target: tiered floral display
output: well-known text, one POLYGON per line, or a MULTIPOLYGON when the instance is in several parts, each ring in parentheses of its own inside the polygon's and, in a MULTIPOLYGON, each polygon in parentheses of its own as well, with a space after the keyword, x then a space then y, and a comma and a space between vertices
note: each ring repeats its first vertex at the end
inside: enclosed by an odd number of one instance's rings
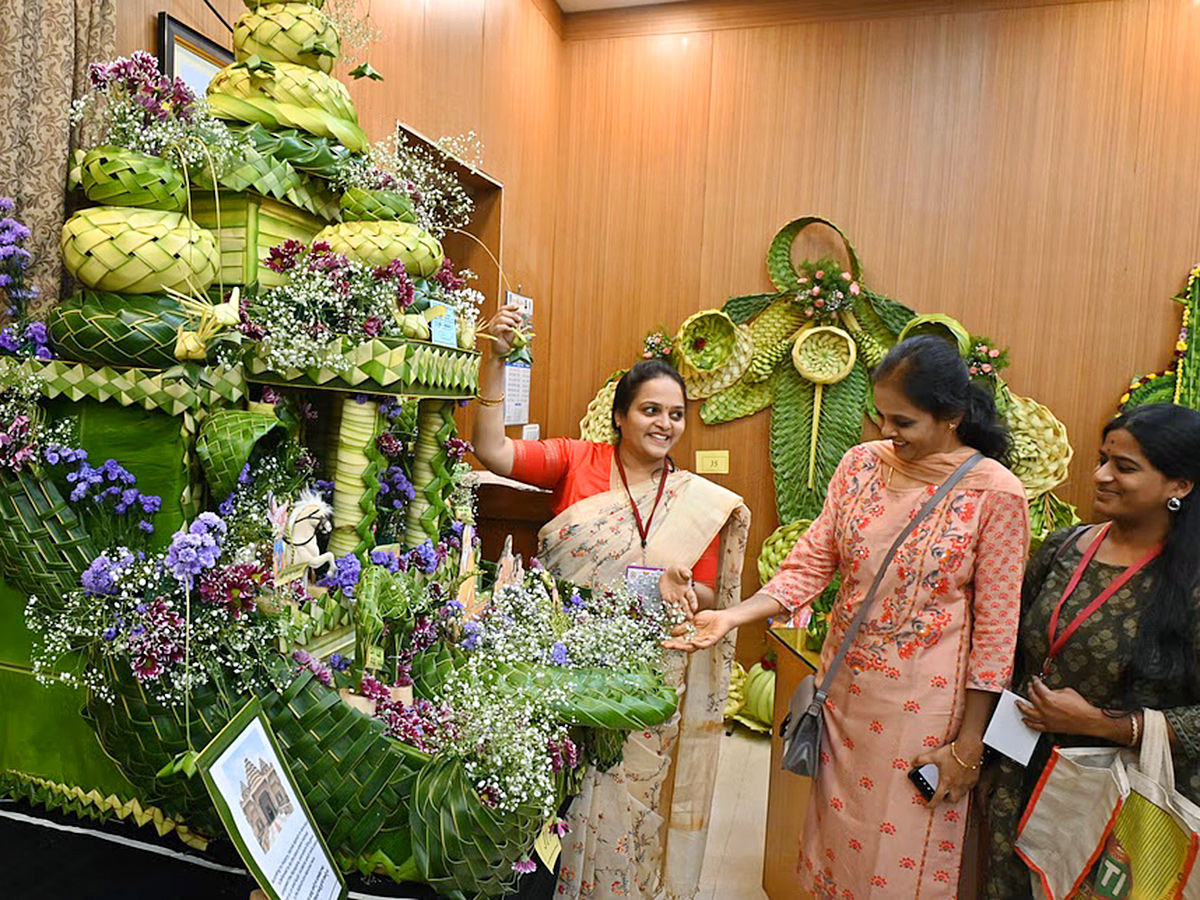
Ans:
MULTIPOLYGON (((669 354, 683 375, 691 399, 703 400, 699 415, 707 426, 730 421, 771 409, 770 463, 774 473, 779 529, 764 542, 758 562, 761 581, 771 578, 798 537, 821 509, 829 480, 845 451, 861 440, 864 416, 872 417, 869 372, 898 340, 917 334, 934 333, 956 343, 974 378, 991 389, 1014 437, 1009 465, 1026 486, 1037 541, 1058 526, 1077 521, 1074 510, 1051 492, 1065 480, 1072 453, 1064 426, 1040 403, 1011 393, 999 373, 1008 363, 1007 353, 987 337, 974 337, 952 317, 936 314, 920 315, 898 301, 875 293, 864 283, 859 259, 851 243, 833 223, 813 215, 789 222, 774 236, 765 260, 774 291, 730 298, 722 308, 698 311, 683 322, 673 340, 657 331, 645 340, 646 354, 669 354), (832 227, 844 244, 840 261, 830 256, 794 263, 792 247, 803 230, 815 226, 832 227)), ((583 436, 595 440, 614 439, 607 416, 616 379, 611 376, 598 392, 580 425, 583 436)), ((826 632, 824 613, 832 601, 835 585, 814 607, 808 646, 818 650, 826 632)))
POLYGON ((532 865, 532 846, 587 763, 611 764, 627 731, 664 722, 678 701, 662 680, 659 643, 671 624, 619 589, 586 592, 508 560, 493 577, 472 536, 473 501, 452 412, 476 393, 475 319, 481 296, 444 255, 439 237, 470 220, 471 201, 438 154, 400 138, 369 148, 345 88, 331 73, 340 53, 339 31, 318 3, 248 3, 234 33, 236 58, 199 98, 144 54, 92 67, 93 95, 73 112, 99 118, 104 141, 75 160, 79 207, 63 228, 62 253, 76 288, 43 324, 22 318, 26 231, 0 207, 0 290, 14 308, 0 344, 0 609, 18 643, 1 643, 5 735, 60 735, 73 752, 37 755, 18 739, 0 741, 0 783, 7 794, 90 818, 131 817, 200 846, 221 834, 219 821, 194 766, 196 754, 252 696, 261 702, 318 826, 342 868, 429 884, 448 897, 498 896, 532 865))
POLYGON ((1194 332, 1200 313, 1200 265, 1190 271, 1184 290, 1173 299, 1181 305, 1181 321, 1179 333, 1172 351, 1172 360, 1166 369, 1143 376, 1133 381, 1119 402, 1120 410, 1147 403, 1168 402, 1200 409, 1200 342, 1195 341, 1194 332))

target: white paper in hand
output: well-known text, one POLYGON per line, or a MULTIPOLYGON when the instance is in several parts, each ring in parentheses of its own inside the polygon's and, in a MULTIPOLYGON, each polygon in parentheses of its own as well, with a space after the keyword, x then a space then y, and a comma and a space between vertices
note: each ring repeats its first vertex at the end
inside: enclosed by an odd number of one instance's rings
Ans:
POLYGON ((1016 705, 1016 701, 1029 702, 1006 689, 999 699, 983 738, 985 744, 1000 752, 1022 765, 1027 765, 1039 740, 1040 733, 1024 724, 1022 715, 1016 705))

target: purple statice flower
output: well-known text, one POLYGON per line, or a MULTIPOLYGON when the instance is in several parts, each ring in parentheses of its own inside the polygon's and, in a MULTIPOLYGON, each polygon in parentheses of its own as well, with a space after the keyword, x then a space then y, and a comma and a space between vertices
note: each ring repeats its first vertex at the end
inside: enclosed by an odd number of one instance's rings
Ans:
POLYGON ((153 524, 147 520, 139 520, 138 525, 139 530, 146 534, 153 534, 155 529, 153 524))
POLYGON ((463 637, 461 641, 461 648, 467 651, 473 651, 478 649, 483 639, 483 626, 477 622, 471 621, 463 623, 463 637))
POLYGON ((15 210, 15 203, 12 198, 0 196, 0 215, 9 215, 15 210))
POLYGON ((218 512, 222 517, 227 517, 233 513, 236 500, 236 492, 231 492, 218 506, 218 512))
POLYGON ((200 513, 189 529, 190 533, 196 535, 205 535, 215 531, 219 539, 224 537, 227 530, 227 525, 219 516, 212 512, 207 511, 200 513))
POLYGON ((334 570, 319 580, 318 585, 331 589, 340 590, 346 598, 354 597, 354 590, 361 576, 361 564, 358 558, 352 554, 347 554, 336 559, 334 570))
POLYGON ((80 576, 80 584, 89 595, 104 595, 114 593, 114 587, 119 576, 136 558, 127 548, 120 548, 113 559, 108 552, 97 555, 80 576))
POLYGON ((343 672, 349 669, 351 663, 349 657, 344 657, 341 653, 335 652, 330 656, 328 664, 332 670, 339 672, 343 672))
POLYGON ((333 680, 331 671, 326 665, 307 651, 298 648, 292 655, 292 659, 297 665, 297 671, 309 670, 323 685, 332 686, 333 680))
POLYGON ((11 326, 7 326, 0 330, 0 348, 10 353, 15 353, 19 351, 21 347, 21 343, 16 336, 14 330, 11 326))
POLYGON ((32 321, 26 328, 25 335, 26 339, 38 345, 42 345, 48 343, 48 337, 46 327, 44 323, 40 321, 32 321))
POLYGON ((236 482, 241 485, 249 484, 252 479, 251 470, 251 465, 248 461, 239 474, 236 482))
POLYGON ((313 488, 327 498, 332 497, 335 486, 333 480, 323 480, 319 479, 313 482, 313 488))
POLYGON ((440 618, 447 619, 455 618, 462 615, 464 611, 464 607, 462 603, 455 599, 450 599, 437 611, 440 618))
POLYGON ((113 641, 119 633, 116 627, 110 626, 104 629, 101 636, 104 641, 109 642, 113 641))
POLYGON ((550 651, 549 656, 551 664, 558 666, 566 666, 569 662, 569 653, 567 647, 560 641, 556 641, 553 645, 550 651))
POLYGON ((573 591, 567 600, 567 606, 574 611, 579 611, 583 609, 585 605, 585 602, 578 591, 573 591))
POLYGON ((407 553, 409 567, 414 567, 426 575, 430 575, 435 572, 440 561, 438 552, 429 539, 407 553))
POLYGON ((391 551, 375 549, 370 552, 370 563, 383 567, 393 574, 399 571, 399 560, 397 554, 391 551))

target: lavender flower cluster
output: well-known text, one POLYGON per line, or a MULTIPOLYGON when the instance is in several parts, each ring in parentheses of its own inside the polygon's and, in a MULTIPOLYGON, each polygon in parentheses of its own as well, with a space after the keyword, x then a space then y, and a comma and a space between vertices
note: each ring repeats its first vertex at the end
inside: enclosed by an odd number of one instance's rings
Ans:
POLYGON ((88 462, 87 451, 50 443, 43 450, 43 460, 51 466, 76 464, 76 468, 66 474, 66 481, 73 485, 68 499, 77 505, 90 498, 92 502, 89 512, 99 512, 101 508, 117 517, 140 517, 136 527, 144 534, 151 534, 155 531, 151 519, 161 508, 162 502, 159 496, 145 494, 137 489, 135 476, 113 459, 108 459, 99 467, 92 467, 88 462))
POLYGON ((93 88, 102 92, 122 93, 143 110, 146 124, 176 117, 188 123, 192 120, 197 97, 180 77, 171 78, 160 73, 155 57, 144 51, 136 51, 128 58, 122 57, 109 63, 94 63, 89 66, 88 76, 93 88))
POLYGON ((203 512, 191 525, 188 530, 176 532, 166 553, 165 564, 179 582, 189 586, 196 576, 214 567, 222 551, 222 543, 227 527, 224 521, 213 512, 203 512))
POLYGON ((6 326, 0 330, 0 349, 11 355, 27 358, 31 357, 43 360, 54 359, 54 354, 50 346, 48 333, 44 323, 36 320, 27 322, 23 326, 19 324, 6 326))
POLYGON ((22 316, 28 302, 37 296, 37 288, 26 284, 26 273, 33 257, 24 244, 31 236, 30 228, 11 216, 15 209, 15 202, 10 197, 0 197, 0 289, 8 296, 6 315, 13 319, 22 316))

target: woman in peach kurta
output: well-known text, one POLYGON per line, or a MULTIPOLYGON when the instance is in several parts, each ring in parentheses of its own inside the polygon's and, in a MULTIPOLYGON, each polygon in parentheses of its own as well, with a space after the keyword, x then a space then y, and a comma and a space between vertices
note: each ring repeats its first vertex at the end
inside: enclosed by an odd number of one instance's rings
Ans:
POLYGON ((970 790, 978 779, 983 730, 998 693, 1008 685, 1015 646, 1023 565, 1028 539, 1028 513, 1023 486, 1001 463, 1008 442, 989 394, 971 381, 955 349, 938 337, 917 337, 895 346, 875 372, 874 394, 884 440, 850 448, 829 484, 822 512, 796 544, 776 576, 759 593, 729 609, 699 612, 694 619, 696 635, 671 645, 704 648, 737 626, 786 612, 795 626, 808 622, 812 602, 838 572, 843 579, 822 653, 822 668, 830 663, 896 536, 955 469, 976 451, 985 455, 913 531, 887 567, 871 607, 832 683, 826 706, 821 760, 797 854, 798 886, 819 898, 948 898, 956 896, 970 790), (906 777, 912 767, 926 763, 938 765, 939 785, 928 805, 906 777))
MULTIPOLYGON (((906 777, 918 753, 947 744, 958 732, 967 690, 1002 692, 1010 678, 1028 529, 1026 499, 1020 482, 997 462, 982 460, 918 527, 896 555, 876 595, 875 606, 860 629, 827 699, 822 763, 813 790, 798 862, 802 886, 823 898, 953 896, 957 888, 968 798, 928 808, 906 777)), ((830 485, 825 508, 763 591, 791 610, 793 624, 806 624, 811 603, 839 570, 843 579, 822 653, 823 666, 829 663, 895 536, 971 450, 937 454, 910 465, 896 457, 889 441, 854 447, 843 460, 830 485), (888 487, 889 468, 921 484, 901 489, 888 487)))

